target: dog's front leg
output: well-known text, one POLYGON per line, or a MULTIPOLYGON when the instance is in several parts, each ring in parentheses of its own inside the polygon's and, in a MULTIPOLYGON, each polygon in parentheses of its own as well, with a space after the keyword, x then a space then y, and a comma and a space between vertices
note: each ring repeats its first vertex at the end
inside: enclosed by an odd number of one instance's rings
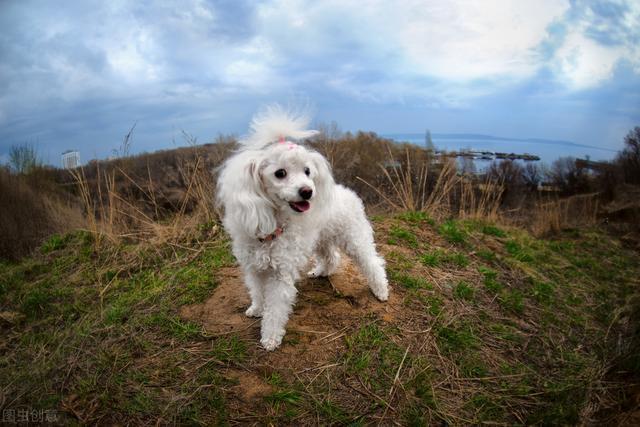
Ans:
POLYGON ((261 317, 263 312, 264 299, 263 290, 265 279, 257 272, 251 269, 246 269, 244 272, 244 282, 251 299, 251 305, 244 313, 249 317, 261 317))
POLYGON ((261 326, 261 343, 267 351, 271 351, 278 347, 281 343, 285 333, 285 328, 296 297, 297 291, 294 285, 295 280, 293 275, 288 275, 274 274, 267 279, 264 285, 264 301, 263 314, 261 326))

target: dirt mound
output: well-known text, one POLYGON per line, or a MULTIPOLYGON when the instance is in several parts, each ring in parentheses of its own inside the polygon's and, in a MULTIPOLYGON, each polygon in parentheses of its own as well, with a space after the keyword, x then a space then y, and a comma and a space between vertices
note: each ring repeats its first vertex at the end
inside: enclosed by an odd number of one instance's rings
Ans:
MULTIPOLYGON (((378 301, 369 290, 364 279, 353 264, 347 257, 343 257, 343 263, 339 271, 329 278, 303 279, 297 284, 298 298, 287 326, 287 333, 281 346, 275 352, 266 352, 259 346, 260 330, 260 320, 245 317, 244 313, 250 302, 238 268, 228 268, 221 271, 220 282, 211 297, 205 303, 184 307, 181 311, 181 316, 202 325, 210 335, 236 334, 254 345, 252 353, 257 356, 262 367, 258 369, 265 377, 269 376, 272 367, 287 368, 296 373, 314 371, 319 374, 325 369, 330 368, 337 352, 344 348, 343 336, 356 327, 364 317, 375 316, 382 322, 394 322, 401 313, 401 296, 392 291, 388 302, 384 303, 378 301)), ((254 373, 239 371, 236 376, 239 384, 233 388, 239 398, 248 399, 267 394, 271 388, 254 373)))

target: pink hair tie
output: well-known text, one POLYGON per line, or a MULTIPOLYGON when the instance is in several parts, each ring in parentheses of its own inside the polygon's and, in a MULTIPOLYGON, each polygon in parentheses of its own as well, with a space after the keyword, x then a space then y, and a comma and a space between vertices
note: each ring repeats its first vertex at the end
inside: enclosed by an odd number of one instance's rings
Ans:
POLYGON ((280 136, 279 143, 283 144, 285 143, 285 139, 284 136, 280 136))

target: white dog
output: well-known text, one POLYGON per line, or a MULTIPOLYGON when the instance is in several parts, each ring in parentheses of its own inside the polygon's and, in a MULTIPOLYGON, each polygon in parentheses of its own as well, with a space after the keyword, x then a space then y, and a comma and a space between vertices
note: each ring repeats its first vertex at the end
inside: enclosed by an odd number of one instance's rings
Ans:
POLYGON ((372 229, 366 218, 362 202, 354 192, 334 182, 328 162, 318 153, 293 142, 315 135, 316 131, 305 130, 309 120, 303 115, 293 115, 276 106, 267 109, 253 119, 249 136, 240 141, 242 148, 224 163, 218 179, 217 199, 224 208, 223 224, 233 241, 233 252, 243 269, 245 283, 251 298, 251 305, 246 311, 246 316, 261 317, 261 343, 266 350, 272 351, 281 344, 296 295, 295 283, 313 255, 316 265, 308 274, 313 277, 331 275, 338 269, 340 261, 339 248, 352 258, 366 277, 370 289, 379 300, 386 301, 389 293, 384 261, 376 252, 372 229))

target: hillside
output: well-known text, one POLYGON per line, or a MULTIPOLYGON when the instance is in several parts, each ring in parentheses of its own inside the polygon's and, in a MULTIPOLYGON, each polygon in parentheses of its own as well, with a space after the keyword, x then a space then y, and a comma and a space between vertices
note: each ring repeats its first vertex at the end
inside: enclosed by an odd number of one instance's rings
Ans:
POLYGON ((0 380, 2 409, 49 410, 59 423, 144 424, 168 423, 227 424, 431 424, 632 423, 633 384, 638 384, 640 365, 637 328, 640 309, 638 253, 626 248, 604 229, 569 230, 551 239, 537 239, 524 231, 476 221, 434 221, 422 212, 396 215, 372 217, 379 249, 387 260, 393 293, 388 304, 377 302, 349 263, 332 278, 299 282, 299 296, 282 348, 268 354, 259 347, 259 322, 242 314, 248 301, 226 236, 216 221, 201 225, 198 236, 159 245, 97 242, 85 231, 50 238, 30 259, 0 265, 0 380))

